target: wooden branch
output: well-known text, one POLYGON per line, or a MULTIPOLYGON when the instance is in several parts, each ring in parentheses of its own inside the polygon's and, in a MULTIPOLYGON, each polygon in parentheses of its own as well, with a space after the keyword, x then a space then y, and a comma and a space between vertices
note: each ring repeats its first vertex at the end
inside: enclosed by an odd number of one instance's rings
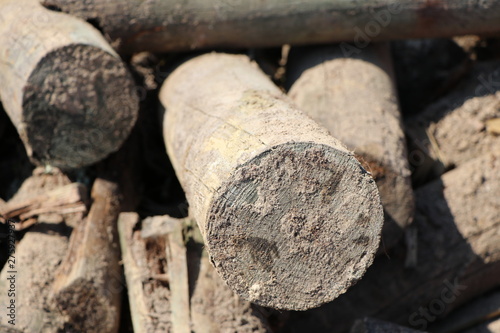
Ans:
POLYGON ((0 82, 0 96, 4 107, 20 136, 32 161, 64 168, 75 168, 95 163, 119 148, 129 133, 136 119, 138 110, 138 99, 132 78, 124 64, 96 29, 89 24, 68 15, 47 10, 35 0, 1 0, 0 5, 0 82))
POLYGON ((57 272, 52 288, 52 303, 64 314, 69 317, 69 321, 74 329, 78 331, 88 331, 117 332, 119 327, 122 284, 122 275, 119 263, 120 253, 116 231, 116 223, 120 209, 120 203, 118 197, 118 187, 116 183, 97 178, 92 188, 92 194, 93 203, 86 219, 72 234, 71 241, 67 255, 57 272))
POLYGON ((500 246, 499 240, 500 210, 500 151, 496 151, 462 165, 458 168, 445 174, 438 180, 416 190, 417 215, 412 228, 418 229, 418 266, 412 269, 406 269, 404 265, 404 249, 395 248, 391 257, 380 256, 369 269, 361 281, 346 293, 333 302, 299 317, 292 317, 288 324, 296 330, 301 332, 304 328, 316 332, 329 331, 342 332, 348 329, 356 317, 369 316, 405 325, 415 329, 426 330, 427 326, 469 300, 500 285, 500 246))
POLYGON ((459 87, 427 108, 424 112, 407 121, 407 131, 414 149, 410 154, 410 161, 415 169, 416 178, 421 182, 433 177, 437 177, 446 170, 454 166, 458 166, 470 160, 496 150, 500 149, 500 137, 487 128, 489 123, 494 119, 500 118, 500 91, 497 84, 500 80, 500 62, 478 63, 467 79, 462 82, 459 87))
POLYGON ((351 328, 350 333, 415 333, 422 332, 405 327, 401 326, 391 323, 372 318, 366 318, 357 320, 351 328))
POLYGON ((334 299, 360 278, 371 263, 378 246, 383 217, 379 196, 373 179, 343 145, 295 107, 287 97, 244 55, 207 54, 191 60, 176 69, 165 82, 160 93, 160 99, 167 110, 164 122, 164 137, 168 153, 205 241, 211 260, 220 276, 240 296, 260 305, 284 309, 304 310, 334 299))
POLYGON ((40 0, 47 6, 55 7, 84 19, 95 21, 120 52, 131 53, 143 50, 155 52, 164 52, 214 47, 260 47, 279 46, 283 44, 314 44, 344 41, 350 42, 346 49, 358 52, 371 41, 408 38, 448 37, 467 34, 492 34, 500 32, 500 4, 494 0, 483 1, 479 4, 464 0, 446 0, 440 1, 410 0, 366 1, 361 4, 350 0, 319 0, 304 2, 291 2, 287 0, 248 1, 242 0, 221 1, 217 0, 165 1, 158 0, 138 3, 132 0, 118 3, 105 0, 82 1, 74 0, 40 0))
POLYGON ((358 56, 346 57, 339 45, 297 48, 292 48, 287 62, 287 78, 291 87, 288 94, 297 105, 313 119, 323 126, 334 136, 346 144, 348 148, 353 150, 367 171, 372 173, 379 190, 386 218, 383 229, 381 250, 391 248, 402 237, 403 231, 413 221, 414 203, 404 135, 401 124, 401 119, 397 95, 393 82, 392 62, 388 43, 368 45, 358 56))

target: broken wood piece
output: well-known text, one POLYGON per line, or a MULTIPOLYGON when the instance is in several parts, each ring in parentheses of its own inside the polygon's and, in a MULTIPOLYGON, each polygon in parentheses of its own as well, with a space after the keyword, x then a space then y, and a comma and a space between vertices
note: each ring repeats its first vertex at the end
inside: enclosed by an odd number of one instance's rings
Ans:
POLYGON ((406 121, 407 132, 411 143, 415 148, 409 154, 410 162, 415 169, 419 181, 423 183, 428 180, 437 177, 447 170, 465 163, 470 160, 500 149, 500 136, 494 134, 491 125, 494 119, 500 118, 500 91, 497 84, 500 80, 500 62, 477 63, 468 77, 452 92, 428 107, 425 111, 406 121))
MULTIPOLYGON (((120 213, 118 221, 118 229, 120 241, 122 257, 130 307, 130 311, 134 332, 160 332, 155 321, 156 317, 151 312, 151 305, 144 288, 150 283, 149 278, 150 268, 147 266, 146 249, 145 241, 140 238, 138 233, 133 230, 140 221, 138 213, 120 213)), ((164 331, 171 326, 163 327, 164 331)), ((162 315, 162 318, 169 319, 162 315)))
POLYGON ((66 315, 71 326, 75 331, 117 332, 119 327, 121 300, 121 293, 123 289, 122 274, 119 264, 120 255, 116 227, 116 223, 120 209, 120 203, 117 183, 98 178, 94 182, 91 194, 93 202, 88 215, 83 223, 73 231, 66 257, 57 271, 56 276, 51 288, 51 299, 53 306, 66 315))
POLYGON ((179 67, 167 78, 160 92, 160 99, 166 109, 164 121, 164 137, 167 150, 179 180, 185 191, 193 218, 197 221, 212 262, 222 279, 241 297, 259 305, 282 309, 304 310, 334 299, 361 278, 372 261, 379 244, 383 215, 377 188, 373 179, 363 168, 351 152, 301 111, 245 56, 212 53, 200 56, 188 61, 179 67))
POLYGON ((429 325, 471 299, 499 286, 500 266, 500 214, 500 151, 495 151, 468 162, 453 170, 444 174, 441 178, 418 189, 415 194, 417 211, 415 221, 412 227, 418 229, 418 265, 410 269, 405 268, 405 259, 404 248, 395 247, 390 258, 383 256, 378 257, 362 279, 345 294, 334 301, 300 316, 292 316, 287 325, 298 331, 306 330, 317 332, 327 331, 344 332, 359 316, 370 316, 408 326, 418 330, 426 330, 429 325))
POLYGON ((64 168, 75 168, 95 163, 120 147, 134 125, 138 111, 138 99, 133 80, 125 65, 97 30, 89 24, 67 14, 50 11, 39 4, 38 0, 1 0, 0 5, 0 83, 0 95, 4 108, 18 132, 32 161, 38 164, 47 164, 64 168))
MULTIPOLYGON (((64 329, 65 317, 56 309, 49 311, 50 305, 50 288, 46 288, 54 281, 54 274, 67 252, 71 230, 63 223, 56 224, 41 219, 37 219, 38 224, 31 228, 17 244, 15 249, 13 267, 5 265, 0 275, 0 287, 5 291, 9 290, 10 282, 7 278, 11 275, 15 275, 15 287, 16 315, 15 328, 22 332, 57 332, 64 329)), ((33 175, 25 180, 13 198, 8 202, 14 206, 30 201, 34 197, 38 197, 47 192, 51 193, 59 188, 68 186, 71 180, 57 169, 52 173, 42 173, 35 169, 33 175)), ((3 327, 14 327, 7 322, 10 318, 2 315, 0 319, 1 332, 9 332, 3 327)), ((1 292, 0 297, 0 306, 6 306, 10 300, 7 292, 1 292)), ((79 218, 81 213, 64 216, 73 219, 79 218)))
MULTIPOLYGON (((171 296, 175 292, 173 284, 166 287, 166 281, 154 279, 160 271, 170 275, 173 268, 167 264, 164 268, 167 245, 164 238, 165 232, 160 229, 146 237, 136 227, 140 220, 136 213, 121 213, 119 219, 119 229, 120 239, 134 332, 160 332, 173 331, 171 311, 175 311, 171 296)), ((210 263, 206 254, 202 254, 202 241, 201 236, 194 235, 192 239, 197 245, 187 247, 189 260, 189 284, 192 291, 188 316, 191 318, 191 328, 196 333, 213 333, 229 331, 234 332, 257 332, 262 333, 269 332, 267 322, 254 308, 250 303, 243 300, 233 293, 230 289, 218 276, 210 263)), ((185 233, 195 226, 190 218, 178 220, 183 227, 185 233)), ((166 216, 156 216, 145 219, 142 223, 143 227, 153 221, 172 219, 166 216)))
POLYGON ((18 200, 6 203, 3 207, 1 214, 4 219, 14 218, 19 217, 23 221, 37 215, 47 213, 57 213, 61 215, 78 212, 87 212, 86 204, 88 201, 87 189, 85 185, 78 183, 69 184, 26 199, 22 201, 18 200))
POLYGON ((376 319, 367 317, 362 319, 358 319, 351 328, 350 333, 418 333, 423 331, 418 331, 413 329, 376 319))
POLYGON ((349 57, 345 55, 339 45, 292 48, 287 61, 287 77, 289 89, 288 95, 300 108, 353 151, 367 171, 371 172, 377 184, 385 214, 385 221, 382 234, 381 250, 392 248, 400 239, 405 229, 413 220, 414 202, 404 134, 402 127, 397 95, 393 82, 394 78, 389 46, 386 42, 367 46, 361 53, 349 57))
POLYGON ((348 0, 320 0, 292 3, 288 0, 261 1, 257 2, 241 0, 223 1, 215 0, 191 1, 187 4, 181 0, 164 1, 158 0, 143 2, 140 6, 130 0, 117 3, 104 0, 81 1, 77 0, 40 0, 45 5, 74 15, 83 19, 98 22, 100 28, 120 52, 129 53, 148 51, 159 53, 206 48, 223 47, 243 48, 280 46, 284 44, 319 44, 345 41, 345 51, 360 53, 365 46, 374 41, 409 38, 449 37, 467 34, 489 35, 500 32, 500 4, 495 0, 483 0, 480 4, 464 0, 444 0, 431 2, 424 0, 390 0, 382 2, 372 0, 361 3, 348 0))

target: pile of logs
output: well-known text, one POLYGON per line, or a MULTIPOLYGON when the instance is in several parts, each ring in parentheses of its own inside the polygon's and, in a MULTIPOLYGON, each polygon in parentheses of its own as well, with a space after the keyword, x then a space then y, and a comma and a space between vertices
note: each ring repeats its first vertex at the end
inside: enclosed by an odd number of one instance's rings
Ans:
POLYGON ((60 0, 0 0, 0 99, 5 113, 0 109, 0 199, 0 332, 423 332, 500 332, 500 46, 494 38, 500 34, 500 1, 368 1, 364 4, 343 0, 291 4, 286 1, 148 1, 144 3, 60 0))

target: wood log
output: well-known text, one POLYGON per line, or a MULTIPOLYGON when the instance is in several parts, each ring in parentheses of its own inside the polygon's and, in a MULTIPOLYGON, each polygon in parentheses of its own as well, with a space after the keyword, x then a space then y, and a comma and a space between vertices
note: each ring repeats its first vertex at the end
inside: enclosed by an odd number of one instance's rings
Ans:
POLYGON ((453 311, 453 312, 442 320, 433 325, 431 325, 430 330, 437 333, 452 333, 459 332, 474 333, 487 332, 496 333, 500 332, 500 289, 478 298, 453 311))
POLYGON ((437 101, 416 117, 407 120, 407 132, 414 148, 410 153, 410 162, 415 169, 416 180, 422 183, 429 179, 437 177, 448 169, 458 166, 472 159, 500 149, 500 136, 494 133, 493 121, 500 118, 500 91, 498 83, 500 82, 500 62, 494 62, 478 63, 467 78, 451 93, 437 101))
POLYGON ((166 80, 160 92, 160 98, 167 111, 164 120, 164 136, 168 153, 204 239, 212 262, 223 279, 238 295, 257 304, 274 308, 304 310, 334 299, 360 278, 371 263, 378 247, 383 214, 377 189, 373 179, 343 145, 295 107, 291 102, 246 56, 218 54, 213 53, 194 58, 177 68, 166 80))
POLYGON ((415 329, 424 330, 433 322, 469 300, 499 285, 500 267, 500 214, 500 152, 498 150, 462 165, 456 169, 445 174, 439 179, 416 190, 416 201, 417 213, 414 224, 409 228, 418 228, 418 265, 414 268, 404 268, 404 249, 393 248, 392 257, 380 256, 373 264, 360 282, 339 298, 321 308, 292 316, 288 323, 289 329, 283 332, 300 332, 306 329, 316 332, 345 332, 357 317, 369 316, 408 326, 415 329))
POLYGON ((372 318, 367 317, 356 321, 349 332, 352 333, 415 333, 422 332, 398 325, 391 323, 372 318))
POLYGON ((54 7, 82 18, 96 22, 120 52, 132 53, 138 51, 164 52, 212 47, 258 47, 279 46, 283 44, 316 44, 342 41, 355 42, 344 45, 349 52, 357 52, 373 40, 412 38, 448 37, 465 34, 492 34, 500 31, 500 4, 494 0, 488 0, 478 3, 465 0, 447 0, 441 1, 409 0, 366 1, 362 4, 349 0, 321 0, 291 3, 287 0, 280 0, 253 2, 238 0, 223 2, 217 0, 165 1, 158 0, 140 3, 130 0, 120 3, 103 0, 84 1, 70 0, 41 0, 46 6, 54 7))
POLYGON ((120 209, 120 205, 118 187, 116 183, 97 178, 94 183, 91 194, 93 201, 89 214, 84 222, 73 231, 67 255, 58 269, 51 290, 51 301, 56 308, 67 317, 72 330, 84 332, 118 332, 121 303, 121 293, 124 288, 122 282, 122 273, 118 262, 120 258, 120 252, 117 235, 116 223, 120 209))
POLYGON ((64 168, 75 168, 95 163, 119 148, 129 133, 136 119, 138 110, 138 99, 132 78, 124 64, 98 31, 89 24, 66 14, 54 12, 46 9, 35 0, 1 0, 0 5, 0 83, 0 96, 4 107, 20 136, 32 161, 38 164, 47 164, 64 168))
POLYGON ((381 249, 388 249, 395 245, 413 219, 414 203, 404 134, 402 128, 401 119, 397 96, 393 82, 393 73, 389 45, 385 43, 369 45, 358 55, 346 58, 338 45, 296 48, 292 48, 288 58, 287 68, 288 94, 295 103, 313 119, 326 128, 332 135, 340 140, 355 153, 367 171, 371 172, 378 186, 385 214, 385 221, 383 229, 381 249))
MULTIPOLYGON (((53 223, 38 217, 38 224, 30 229, 16 246, 15 251, 15 284, 16 316, 15 327, 6 322, 10 319, 3 314, 0 318, 0 328, 2 332, 9 332, 6 328, 14 328, 22 332, 54 332, 64 329, 64 316, 58 311, 47 311, 50 307, 50 288, 46 288, 54 281, 54 274, 68 250, 69 238, 71 231, 64 223, 53 223)), ((17 193, 7 204, 16 205, 23 202, 28 202, 47 191, 54 191, 70 184, 69 177, 55 169, 52 173, 43 173, 36 169, 32 176, 24 181, 17 193)), ((4 309, 10 301, 7 292, 9 288, 7 277, 12 275, 10 268, 6 264, 0 274, 0 287, 3 292, 0 293, 0 304, 4 309)), ((74 215, 81 218, 81 213, 75 213, 74 215)), ((70 218, 67 214, 64 218, 70 218)))

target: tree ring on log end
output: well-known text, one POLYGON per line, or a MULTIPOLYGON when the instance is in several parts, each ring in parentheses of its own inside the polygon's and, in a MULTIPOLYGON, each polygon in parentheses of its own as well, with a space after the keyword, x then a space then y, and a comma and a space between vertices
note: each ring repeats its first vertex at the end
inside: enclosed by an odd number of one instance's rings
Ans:
POLYGON ((213 200, 206 225, 206 244, 217 272, 237 294, 259 305, 281 309, 303 310, 315 307, 332 300, 344 292, 361 277, 371 264, 378 247, 383 219, 383 213, 375 182, 352 155, 322 144, 303 142, 280 144, 269 149, 242 165, 219 189, 213 200))
POLYGON ((75 168, 95 163, 118 149, 131 131, 137 117, 138 109, 138 99, 132 78, 122 61, 99 48, 87 45, 73 44, 55 50, 44 57, 31 74, 23 92, 23 130, 21 134, 27 142, 31 151, 30 157, 37 163, 48 164, 62 168, 75 168))

